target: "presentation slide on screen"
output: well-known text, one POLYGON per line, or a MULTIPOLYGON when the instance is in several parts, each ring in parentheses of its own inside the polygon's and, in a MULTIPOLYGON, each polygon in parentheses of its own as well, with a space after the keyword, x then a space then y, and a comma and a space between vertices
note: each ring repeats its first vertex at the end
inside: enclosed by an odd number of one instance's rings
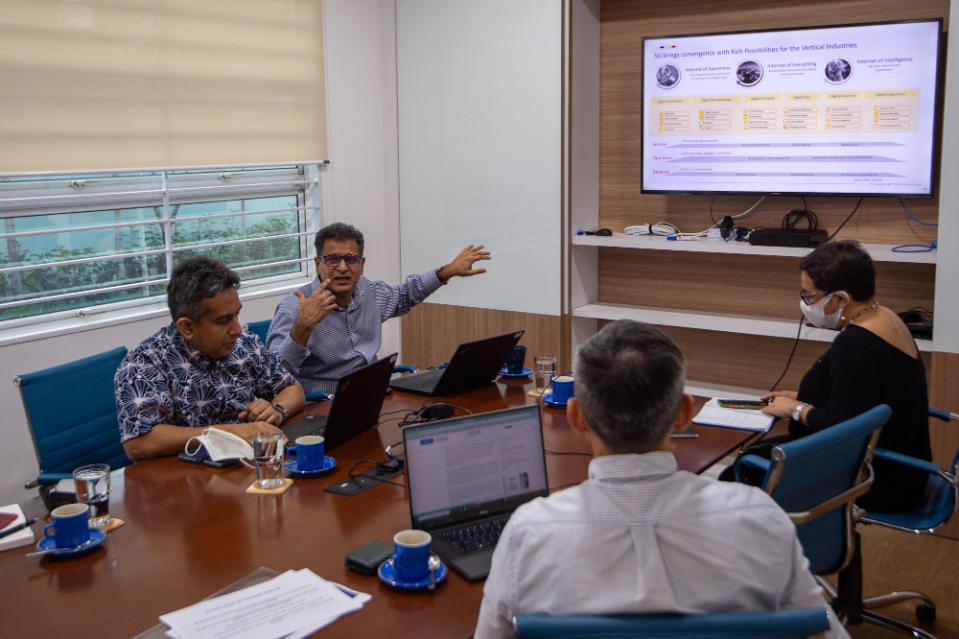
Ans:
POLYGON ((532 426, 507 422, 493 428, 487 425, 481 429, 457 427, 411 443, 418 449, 407 454, 415 456, 414 463, 409 463, 410 481, 416 488, 412 508, 419 517, 430 518, 448 516, 453 510, 466 509, 474 505, 517 496, 547 486, 542 461, 542 445, 538 419, 534 418, 532 426), (439 482, 430 479, 438 468, 445 469, 445 482, 439 482))
POLYGON ((690 191, 931 194, 939 22, 891 24, 648 39, 644 41, 644 99, 643 190, 690 191))

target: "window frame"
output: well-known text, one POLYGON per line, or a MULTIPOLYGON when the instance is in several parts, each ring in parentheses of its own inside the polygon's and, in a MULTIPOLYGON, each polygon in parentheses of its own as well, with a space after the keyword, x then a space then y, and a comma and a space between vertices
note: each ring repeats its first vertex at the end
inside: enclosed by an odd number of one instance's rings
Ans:
MULTIPOLYGON (((166 276, 159 279, 144 275, 140 282, 32 297, 14 302, 9 299, 0 300, 5 305, 23 305, 73 296, 129 289, 137 290, 169 282, 174 252, 298 237, 299 255, 275 262, 233 268, 243 277, 243 272, 274 264, 301 264, 296 271, 245 280, 240 290, 242 299, 274 294, 297 287, 313 279, 312 238, 322 225, 325 206, 323 180, 329 162, 316 161, 208 166, 15 173, 0 173, 0 241, 13 237, 152 225, 163 225, 162 246, 157 248, 140 247, 136 251, 47 262, 47 266, 23 265, 15 267, 0 265, 2 272, 15 272, 89 262, 161 254, 166 262, 166 276), (293 210, 297 212, 297 232, 254 238, 234 238, 198 244, 172 246, 175 223, 222 218, 233 218, 293 210), (155 220, 140 220, 7 233, 2 221, 7 218, 159 206, 161 217, 155 220), (296 207, 188 216, 181 219, 171 216, 172 207, 183 204, 222 202, 296 195, 296 207), (278 179, 265 180, 263 168, 278 179), (19 189, 10 187, 19 183, 24 187, 19 189), (118 184, 130 188, 117 189, 118 184)), ((113 322, 122 321, 125 316, 138 319, 159 309, 166 313, 165 293, 91 304, 0 321, 0 336, 9 329, 33 329, 82 322, 93 316, 111 317, 113 322)))

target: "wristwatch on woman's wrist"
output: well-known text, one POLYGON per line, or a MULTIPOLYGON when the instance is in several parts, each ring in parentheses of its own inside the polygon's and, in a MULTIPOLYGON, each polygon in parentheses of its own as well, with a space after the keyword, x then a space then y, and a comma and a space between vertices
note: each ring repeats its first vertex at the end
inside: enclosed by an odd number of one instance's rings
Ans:
POLYGON ((283 422, 287 419, 287 411, 285 407, 278 403, 272 403, 272 407, 281 413, 283 422))
POLYGON ((801 423, 802 411, 807 407, 811 405, 807 403, 801 403, 793 409, 791 415, 791 419, 797 422, 801 423))

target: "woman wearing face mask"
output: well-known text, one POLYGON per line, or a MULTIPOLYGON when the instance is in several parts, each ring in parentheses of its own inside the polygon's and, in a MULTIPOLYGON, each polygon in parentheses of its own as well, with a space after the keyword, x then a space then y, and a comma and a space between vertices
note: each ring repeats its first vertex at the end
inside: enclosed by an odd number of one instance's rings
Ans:
MULTIPOLYGON (((871 257, 854 241, 847 240, 823 244, 800 261, 800 307, 807 320, 819 327, 840 331, 828 349, 805 374, 797 391, 775 391, 763 397, 768 403, 763 412, 781 417, 790 417, 789 433, 791 440, 818 431, 861 413, 877 404, 886 403, 892 408, 892 416, 881 432, 877 446, 926 460, 931 459, 928 425, 928 399, 924 366, 909 330, 894 312, 877 301, 875 295, 875 270, 871 257)), ((925 479, 922 473, 911 474, 896 466, 873 460, 876 476, 874 487, 858 503, 869 510, 890 512, 908 509, 920 493, 925 479)))

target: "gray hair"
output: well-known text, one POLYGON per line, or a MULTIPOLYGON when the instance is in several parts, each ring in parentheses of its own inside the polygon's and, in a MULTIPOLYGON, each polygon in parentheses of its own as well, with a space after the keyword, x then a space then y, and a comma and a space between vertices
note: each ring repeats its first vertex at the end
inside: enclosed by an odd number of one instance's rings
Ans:
POLYGON ((578 353, 576 371, 576 395, 589 426, 610 449, 618 453, 653 451, 666 435, 676 417, 684 391, 685 360, 680 350, 671 339, 655 326, 629 320, 620 320, 607 325, 583 344, 578 353))
POLYGON ((358 246, 359 254, 362 257, 364 250, 364 238, 362 232, 352 225, 338 222, 327 225, 317 232, 314 243, 317 257, 321 257, 323 248, 325 241, 330 239, 344 241, 355 240, 358 246))
POLYGON ((213 297, 226 289, 239 287, 240 277, 220 261, 205 256, 197 256, 185 260, 174 268, 167 290, 168 305, 174 322, 183 316, 198 322, 207 309, 204 300, 213 297))

